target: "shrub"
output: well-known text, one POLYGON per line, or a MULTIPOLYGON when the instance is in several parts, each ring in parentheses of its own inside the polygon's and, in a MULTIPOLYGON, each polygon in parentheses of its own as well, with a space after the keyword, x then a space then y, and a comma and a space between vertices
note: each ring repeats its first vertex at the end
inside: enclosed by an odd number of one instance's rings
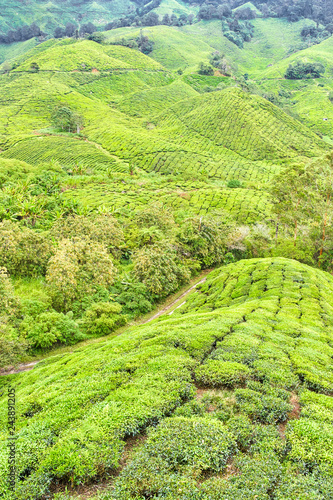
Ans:
POLYGON ((100 44, 102 44, 105 42, 106 38, 104 34, 99 32, 94 32, 89 35, 88 34, 88 39, 100 44))
POLYGON ((24 319, 20 326, 20 331, 25 333, 25 335, 32 347, 41 348, 48 348, 57 343, 72 344, 82 339, 83 337, 76 322, 72 318, 72 313, 67 313, 66 315, 53 311, 48 312, 43 312, 35 317, 29 316, 24 319))
POLYGON ((315 475, 302 475, 298 474, 296 475, 286 475, 278 486, 274 492, 274 498, 277 500, 301 500, 305 499, 310 500, 329 500, 333 494, 333 482, 332 478, 326 477, 319 477, 315 475))
POLYGON ((288 413, 292 410, 292 406, 281 398, 269 395, 264 395, 258 392, 248 389, 236 389, 235 394, 237 406, 240 411, 246 414, 255 421, 272 424, 274 423, 286 421, 288 413))
POLYGON ((291 450, 289 456, 293 461, 300 465, 305 466, 306 470, 311 470, 319 464, 326 464, 328 467, 328 473, 333 477, 333 452, 331 444, 333 439, 333 431, 331 423, 316 421, 309 418, 300 419, 292 421, 288 424, 286 434, 287 442, 291 450))
POLYGON ((238 447, 243 451, 247 450, 254 439, 255 427, 250 420, 246 415, 237 415, 230 418, 227 423, 227 427, 234 436, 236 440, 238 447))
POLYGON ((117 283, 111 290, 115 300, 122 305, 122 311, 123 313, 132 317, 136 317, 147 312, 151 311, 152 307, 152 302, 153 300, 150 293, 148 291, 146 286, 142 283, 138 283, 134 281, 133 282, 117 283))
POLYGON ((100 336, 107 335, 120 326, 124 325, 126 322, 126 318, 120 314, 122 309, 121 305, 117 303, 109 303, 103 302, 94 304, 86 311, 80 323, 83 330, 87 335, 100 336))
POLYGON ((240 181, 236 179, 233 179, 228 181, 227 186, 229 188, 237 188, 241 187, 241 183, 240 181))
POLYGON ((243 500, 255 499, 266 500, 272 498, 271 493, 280 479, 282 471, 282 466, 274 454, 257 454, 251 457, 245 455, 241 455, 235 460, 234 467, 238 473, 230 475, 229 479, 219 478, 214 478, 204 482, 200 490, 202 500, 224 500, 228 499, 243 500))
POLYGON ((177 408, 174 413, 174 416, 189 417, 200 416, 204 416, 206 407, 203 403, 196 400, 192 400, 177 408))
POLYGON ((54 256, 49 261, 46 278, 53 305, 56 310, 60 310, 69 311, 73 302, 81 299, 88 295, 92 295, 100 287, 106 288, 112 284, 116 276, 117 271, 105 247, 99 243, 78 239, 74 241, 65 239, 60 242, 57 250, 54 256))
MULTIPOLYGON (((187 476, 182 480, 190 483, 190 490, 194 486, 189 479, 203 471, 209 470, 218 472, 222 470, 235 450, 235 442, 232 436, 219 421, 207 418, 193 418, 177 417, 164 420, 156 429, 151 431, 142 451, 136 455, 134 459, 122 472, 116 484, 116 498, 122 499, 137 498, 142 495, 152 497, 161 493, 164 499, 163 491, 168 491, 171 485, 173 493, 177 497, 182 488, 180 487, 181 477, 176 475, 183 470, 187 476), (179 490, 174 490, 177 484, 179 490)), ((185 486, 184 493, 188 491, 185 486)))
POLYGON ((235 362, 226 362, 214 360, 208 360, 206 363, 198 367, 195 371, 195 376, 198 383, 205 386, 216 387, 223 387, 221 386, 233 387, 236 385, 243 384, 247 378, 251 375, 251 371, 248 366, 235 362))
POLYGON ((35 276, 39 274, 45 275, 47 263, 51 256, 53 251, 52 245, 50 241, 47 237, 28 228, 21 228, 16 224, 6 221, 0 224, 0 265, 5 266, 11 274, 18 276, 35 276))
POLYGON ((171 467, 177 469, 187 465, 195 469, 221 471, 224 467, 228 459, 235 451, 235 441, 231 435, 220 422, 207 418, 194 418, 177 417, 164 420, 150 435, 145 446, 145 452, 150 456, 159 456, 171 467))

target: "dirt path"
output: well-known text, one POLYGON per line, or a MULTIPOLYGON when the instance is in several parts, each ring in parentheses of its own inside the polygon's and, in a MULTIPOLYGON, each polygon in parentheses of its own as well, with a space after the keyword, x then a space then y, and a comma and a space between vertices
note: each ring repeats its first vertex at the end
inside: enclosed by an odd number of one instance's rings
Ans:
MULTIPOLYGON (((142 325, 147 323, 168 312, 176 304, 185 297, 194 289, 200 284, 206 280, 206 277, 200 280, 200 281, 193 285, 173 301, 161 310, 159 311, 151 317, 140 323, 138 325, 142 325)), ((6 370, 0 370, 0 376, 4 376, 9 375, 20 373, 20 372, 32 370, 37 363, 43 360, 35 361, 18 365, 17 367, 10 367, 6 370)), ((176 309, 185 303, 185 301, 183 301, 176 309)), ((172 310, 169 314, 173 314, 172 310)))
POLYGON ((0 371, 0 376, 2 376, 9 375, 31 370, 39 361, 35 361, 33 362, 27 363, 18 365, 15 369, 15 367, 10 367, 9 369, 0 371))
MULTIPOLYGON (((170 304, 157 313, 147 320, 141 324, 145 324, 168 312, 173 306, 183 298, 187 296, 190 292, 200 284, 206 281, 206 277, 204 277, 204 278, 192 286, 170 304)), ((183 301, 176 309, 182 306, 186 301, 183 301)), ((169 314, 172 315, 173 311, 169 314)))
POLYGON ((290 401, 289 401, 292 406, 292 410, 291 411, 288 415, 288 417, 287 421, 282 423, 278 425, 278 429, 281 439, 285 440, 285 433, 287 425, 290 420, 299 419, 300 417, 301 411, 301 407, 299 401, 299 399, 297 395, 293 393, 291 396, 290 401))

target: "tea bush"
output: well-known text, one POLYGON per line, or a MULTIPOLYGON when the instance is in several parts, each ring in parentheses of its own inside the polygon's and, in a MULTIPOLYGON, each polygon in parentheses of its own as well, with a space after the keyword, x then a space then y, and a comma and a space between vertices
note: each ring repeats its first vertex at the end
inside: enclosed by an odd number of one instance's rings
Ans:
MULTIPOLYGON (((328 391, 332 392, 331 370, 332 300, 333 281, 330 274, 284 258, 239 261, 214 271, 187 297, 186 304, 173 312, 141 326, 132 326, 121 335, 43 360, 32 371, 15 375, 17 386, 17 432, 19 449, 17 497, 21 500, 41 498, 49 494, 55 483, 82 484, 114 474, 123 459, 123 449, 128 437, 148 434, 147 441, 130 456, 112 494, 117 499, 149 495, 170 500, 174 498, 248 498, 249 494, 267 498, 295 489, 285 478, 317 472, 321 490, 325 500, 330 500, 329 480, 331 473, 331 403, 328 391), (207 390, 195 387, 195 373, 205 373, 210 363, 214 366, 231 366, 245 374, 244 388, 218 387, 207 390), (269 365, 288 373, 288 379, 270 376, 269 365), (291 375, 299 381, 292 394, 287 382, 291 375), (39 430, 43 442, 36 442, 35 433, 41 425, 45 431, 39 430), (307 386, 316 377, 316 392, 307 386), (287 423, 286 428, 277 426, 279 422, 287 423), (243 347, 237 357, 237 344, 243 347)), ((4 430, 0 444, 0 492, 7 495, 7 434, 4 430)), ((6 422, 6 396, 0 396, 0 420, 6 422)), ((46 313, 35 303, 34 318, 46 313)))
POLYGON ((268 395, 263 395, 255 391, 248 389, 236 389, 235 394, 237 405, 237 407, 255 421, 258 421, 270 424, 285 421, 287 418, 287 414, 291 411, 292 407, 291 405, 280 398, 268 395))
POLYGON ((194 477, 203 471, 209 470, 218 472, 224 468, 228 459, 235 452, 235 443, 230 433, 228 433, 220 422, 205 418, 196 419, 196 418, 175 417, 163 421, 155 430, 151 432, 141 452, 137 454, 131 464, 125 468, 115 486, 115 498, 123 499, 138 498, 138 495, 157 495, 161 498, 169 498, 167 492, 171 490, 175 495, 177 490, 181 492, 181 476, 177 479, 177 475, 181 472, 187 476, 194 477))
POLYGON ((201 385, 211 387, 223 387, 221 386, 234 387, 237 385, 242 385, 249 376, 251 376, 251 370, 245 365, 234 362, 224 362, 213 360, 208 360, 205 364, 201 365, 195 372, 196 381, 201 385))

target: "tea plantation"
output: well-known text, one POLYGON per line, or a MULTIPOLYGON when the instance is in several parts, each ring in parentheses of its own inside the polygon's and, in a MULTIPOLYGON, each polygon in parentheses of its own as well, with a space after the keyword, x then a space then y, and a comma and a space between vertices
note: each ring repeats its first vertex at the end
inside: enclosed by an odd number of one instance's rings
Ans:
MULTIPOLYGON (((173 0, 143 2, 41 2, 34 0, 26 17, 21 4, 6 6, 0 14, 0 28, 27 31, 21 24, 36 19, 45 30, 59 28, 55 39, 42 34, 25 41, 0 44, 0 498, 4 500, 251 500, 331 500, 333 496, 333 272, 332 35, 314 6, 309 20, 292 12, 281 18, 257 2, 232 2, 200 5, 173 0), (16 390, 16 487, 13 493, 8 480, 10 475, 7 386, 16 390), (99 31, 83 32, 80 26, 94 20, 99 31), (74 17, 79 29, 65 37, 74 17), (164 16, 165 24, 149 26, 157 16, 164 16)), ((275 10, 277 0, 265 7, 275 10)))
MULTIPOLYGON (((108 478, 110 489, 105 498, 125 499, 146 497, 195 499, 246 498, 257 495, 261 498, 322 498, 329 499, 332 493, 332 418, 333 367, 332 360, 333 278, 327 274, 286 258, 244 260, 213 272, 181 309, 148 325, 130 328, 118 337, 62 355, 54 356, 40 363, 32 372, 13 376, 11 382, 17 389, 17 445, 19 476, 17 498, 42 498, 60 484, 80 485, 99 478, 108 478), (125 462, 122 457, 130 436, 142 436, 141 443, 125 462)), ((6 398, 2 395, 1 492, 6 493, 6 398)), ((8 380, 2 377, 1 383, 4 389, 8 380)))

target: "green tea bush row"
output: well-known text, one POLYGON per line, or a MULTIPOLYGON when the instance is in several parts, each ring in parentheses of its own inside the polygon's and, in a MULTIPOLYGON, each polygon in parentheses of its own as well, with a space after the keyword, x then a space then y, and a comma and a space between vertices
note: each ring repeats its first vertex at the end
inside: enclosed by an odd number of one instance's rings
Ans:
MULTIPOLYGON (((19 453, 17 498, 27 500, 48 495, 53 483, 82 484, 115 473, 118 469, 126 439, 149 430, 147 442, 128 461, 110 498, 133 498, 146 495, 167 498, 202 499, 227 497, 248 498, 249 493, 265 498, 283 495, 284 491, 294 492, 298 480, 302 492, 307 484, 311 493, 311 482, 300 477, 316 473, 320 480, 319 489, 326 500, 330 499, 331 443, 330 397, 318 387, 316 393, 308 389, 306 375, 298 379, 298 385, 289 386, 282 375, 275 376, 276 365, 290 377, 299 369, 290 358, 306 361, 308 370, 319 371, 329 385, 330 365, 325 350, 331 352, 332 277, 326 273, 287 259, 278 258, 242 261, 214 271, 187 299, 187 314, 180 310, 145 325, 129 328, 122 335, 44 360, 34 370, 17 376, 17 429, 19 453), (209 390, 211 395, 194 385, 196 374, 211 376, 216 365, 235 369, 232 374, 246 373, 245 388, 219 386, 209 390), (313 325, 311 309, 299 316, 297 307, 286 307, 289 303, 301 305, 303 291, 317 301, 323 316, 313 325), (237 361, 224 359, 224 352, 236 353, 237 338, 241 347, 244 339, 244 349, 237 361), (285 432, 277 427, 278 422, 287 423, 285 432)), ((3 432, 0 448, 0 492, 6 493, 7 458, 6 436, 3 432)), ((6 421, 6 399, 3 395, 0 401, 0 422, 6 421)), ((91 318, 103 317, 107 310, 93 305, 91 318)), ((35 306, 36 315, 41 314, 35 306)))

